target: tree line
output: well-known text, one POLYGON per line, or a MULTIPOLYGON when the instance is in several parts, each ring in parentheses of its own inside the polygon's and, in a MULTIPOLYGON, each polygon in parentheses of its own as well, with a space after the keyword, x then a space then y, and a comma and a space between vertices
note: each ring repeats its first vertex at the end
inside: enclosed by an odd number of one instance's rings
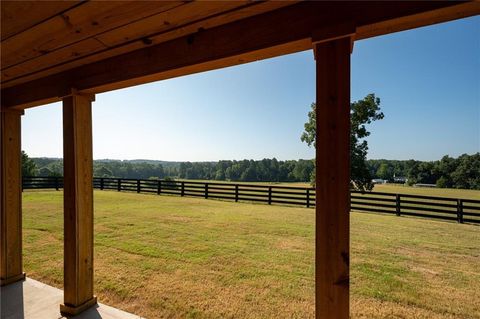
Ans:
MULTIPOLYGON (((140 179, 163 179, 167 178, 184 179, 196 179, 226 181, 264 182, 308 182, 314 171, 314 160, 294 160, 280 161, 274 158, 259 160, 224 160, 216 162, 177 162, 130 160, 94 160, 94 177, 116 177, 140 179)), ((435 161, 400 160, 367 160, 366 165, 372 178, 378 178, 393 182, 395 178, 405 177, 410 185, 418 183, 434 184, 438 187, 472 189, 480 189, 480 152, 471 155, 465 154, 455 158, 446 155, 441 160, 435 161)), ((62 159, 42 158, 30 158, 23 152, 22 170, 24 176, 63 176, 63 163, 62 159)))
POLYGON ((368 160, 367 165, 372 176, 393 182, 396 177, 403 177, 407 178, 407 184, 411 185, 419 183, 428 184, 434 184, 438 187, 445 188, 480 189, 480 153, 476 153, 471 155, 464 154, 455 159, 447 155, 436 161, 425 161, 407 160, 403 161, 395 160, 368 160))
MULTIPOLYGON (((177 162, 130 160, 94 160, 93 165, 94 177, 116 177, 142 179, 163 179, 168 178, 228 181, 261 182, 265 181, 272 182, 309 182, 314 166, 313 160, 293 160, 281 161, 274 159, 250 160, 223 160, 216 162, 177 162)), ((23 176, 63 176, 63 159, 41 158, 34 158, 30 159, 24 152, 23 159, 23 176)))

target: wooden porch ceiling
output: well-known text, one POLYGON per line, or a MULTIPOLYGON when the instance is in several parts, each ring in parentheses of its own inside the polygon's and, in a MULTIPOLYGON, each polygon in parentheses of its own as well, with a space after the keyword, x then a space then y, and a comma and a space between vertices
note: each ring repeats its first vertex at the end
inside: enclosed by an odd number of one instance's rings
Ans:
POLYGON ((39 3, 32 1, 1 1, 1 79, 2 107, 18 106, 22 108, 59 100, 73 88, 91 93, 97 93, 129 86, 238 64, 300 51, 312 48, 312 35, 320 40, 331 36, 331 31, 345 24, 354 23, 356 27, 356 40, 417 27, 480 14, 480 2, 434 1, 343 2, 329 1, 320 2, 238 1, 196 2, 184 1, 123 1, 101 2, 92 1, 76 2, 51 1, 39 3))

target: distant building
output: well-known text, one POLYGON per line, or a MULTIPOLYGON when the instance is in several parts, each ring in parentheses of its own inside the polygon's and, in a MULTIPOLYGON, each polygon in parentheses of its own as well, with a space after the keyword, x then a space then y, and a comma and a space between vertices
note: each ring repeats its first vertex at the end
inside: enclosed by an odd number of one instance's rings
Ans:
POLYGON ((408 182, 408 179, 405 177, 394 177, 393 182, 396 183, 400 183, 404 184, 408 182))
POLYGON ((383 179, 372 179, 372 183, 375 184, 386 184, 387 182, 387 180, 383 179))

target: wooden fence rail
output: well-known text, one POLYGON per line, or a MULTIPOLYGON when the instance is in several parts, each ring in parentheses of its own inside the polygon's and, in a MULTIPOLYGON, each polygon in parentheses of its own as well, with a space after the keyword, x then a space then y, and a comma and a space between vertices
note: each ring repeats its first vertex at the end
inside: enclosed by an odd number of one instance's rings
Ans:
MULTIPOLYGON (((150 193, 160 195, 170 195, 200 197, 207 199, 216 199, 237 201, 258 202, 269 204, 294 205, 298 206, 315 207, 315 189, 307 187, 276 186, 253 184, 212 182, 156 180, 151 180, 120 178, 94 178, 93 183, 94 188, 102 190, 128 191, 139 193, 150 193)), ((480 223, 480 200, 452 198, 390 193, 351 191, 351 207, 353 211, 389 214, 400 216, 413 216, 456 221, 460 223, 480 223)), ((23 189, 63 189, 63 177, 23 177, 23 189)))

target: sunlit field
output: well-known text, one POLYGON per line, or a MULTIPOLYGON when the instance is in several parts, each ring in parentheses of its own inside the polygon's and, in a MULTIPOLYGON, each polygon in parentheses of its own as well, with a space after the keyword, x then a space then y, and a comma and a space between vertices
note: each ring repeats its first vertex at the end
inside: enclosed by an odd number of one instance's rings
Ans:
MULTIPOLYGON (((148 318, 314 318, 314 209, 219 201, 183 197, 148 195, 109 191, 95 191, 95 292, 99 301, 148 318)), ((351 309, 353 318, 480 318, 480 227, 433 220, 360 213, 351 213, 351 309)), ((23 195, 24 259, 27 276, 61 288, 63 280, 63 195, 61 191, 25 191, 23 195)))

